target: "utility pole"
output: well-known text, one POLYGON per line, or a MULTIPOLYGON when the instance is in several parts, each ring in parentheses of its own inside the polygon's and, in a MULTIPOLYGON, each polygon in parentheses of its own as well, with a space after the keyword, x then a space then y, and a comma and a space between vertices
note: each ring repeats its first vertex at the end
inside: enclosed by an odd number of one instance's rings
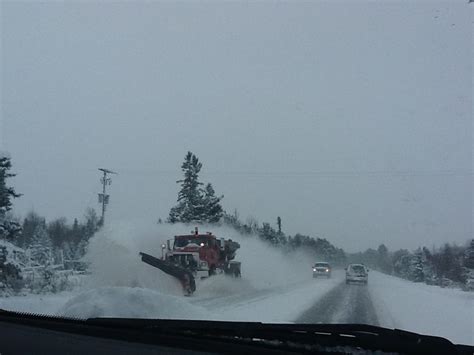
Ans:
POLYGON ((117 173, 107 169, 101 168, 97 170, 102 171, 103 175, 100 180, 103 188, 101 193, 98 194, 98 202, 102 204, 101 225, 103 225, 104 221, 106 206, 109 202, 109 196, 111 195, 106 194, 106 185, 111 185, 112 179, 109 177, 107 177, 107 174, 117 174, 117 173))

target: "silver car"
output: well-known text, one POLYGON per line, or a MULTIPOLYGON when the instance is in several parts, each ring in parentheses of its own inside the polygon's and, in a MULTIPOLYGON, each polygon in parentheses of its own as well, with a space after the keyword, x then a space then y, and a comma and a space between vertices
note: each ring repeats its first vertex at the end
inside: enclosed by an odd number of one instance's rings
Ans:
POLYGON ((330 278, 331 276, 331 268, 328 262, 317 262, 313 267, 313 278, 316 278, 320 276, 323 277, 330 278))
POLYGON ((361 264, 350 264, 346 269, 346 284, 353 283, 360 283, 367 284, 368 282, 368 270, 365 265, 361 264))

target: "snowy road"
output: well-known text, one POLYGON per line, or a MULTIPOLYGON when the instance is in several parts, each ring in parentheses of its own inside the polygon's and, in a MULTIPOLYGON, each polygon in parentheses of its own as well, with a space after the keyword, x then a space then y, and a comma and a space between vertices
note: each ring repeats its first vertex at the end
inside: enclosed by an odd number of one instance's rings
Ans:
POLYGON ((379 325, 378 319, 373 305, 371 299, 367 285, 348 285, 341 283, 325 295, 310 308, 303 313, 300 317, 295 320, 299 323, 354 323, 375 325, 379 325))
POLYGON ((28 312, 86 317, 106 316, 156 318, 205 319, 236 321, 326 323, 358 323, 376 325, 389 328, 398 328, 423 334, 443 336, 456 343, 474 344, 474 293, 419 284, 382 274, 375 271, 370 273, 368 285, 346 285, 344 281, 344 270, 335 270, 331 279, 312 279, 311 274, 303 281, 293 281, 285 285, 268 286, 258 289, 250 287, 245 279, 239 280, 215 279, 201 285, 201 289, 192 298, 166 294, 155 290, 138 287, 105 287, 79 290, 52 295, 32 295, 0 298, 0 308, 28 312))
POLYGON ((249 292, 236 292, 235 294, 217 297, 202 297, 198 295, 189 301, 193 304, 206 309, 215 314, 215 319, 239 321, 280 322, 293 322, 299 314, 313 305, 315 301, 321 298, 328 292, 339 285, 343 277, 343 271, 337 270, 333 272, 334 277, 330 279, 312 279, 310 272, 306 281, 294 282, 287 285, 267 288, 259 290, 253 290, 249 292))

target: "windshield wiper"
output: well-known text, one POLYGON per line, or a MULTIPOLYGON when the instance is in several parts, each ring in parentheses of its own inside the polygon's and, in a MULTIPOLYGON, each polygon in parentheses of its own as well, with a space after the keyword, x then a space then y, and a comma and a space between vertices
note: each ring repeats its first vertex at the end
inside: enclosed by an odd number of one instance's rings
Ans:
POLYGON ((86 321, 95 324, 106 325, 172 333, 179 333, 197 337, 217 337, 250 343, 272 344, 279 347, 286 347, 290 349, 300 348, 306 350, 321 350, 321 347, 345 346, 358 347, 370 350, 380 350, 389 352, 410 353, 441 353, 446 354, 467 353, 472 354, 474 347, 454 344, 445 338, 440 337, 423 335, 398 329, 389 329, 376 326, 361 324, 269 324, 254 322, 228 322, 181 320, 128 319, 106 318, 93 318, 86 321))
POLYGON ((37 326, 58 331, 123 340, 133 342, 171 346, 176 345, 184 347, 188 345, 193 349, 210 350, 206 346, 212 343, 217 352, 229 352, 230 347, 237 350, 241 346, 250 346, 258 351, 297 352, 348 352, 347 348, 363 351, 378 351, 411 354, 423 353, 438 354, 473 354, 474 346, 456 345, 441 337, 428 336, 396 329, 391 329, 361 324, 269 324, 254 322, 231 322, 211 321, 110 318, 66 319, 59 317, 26 314, 4 311, 0 311, 0 322, 5 321, 21 324, 37 326))

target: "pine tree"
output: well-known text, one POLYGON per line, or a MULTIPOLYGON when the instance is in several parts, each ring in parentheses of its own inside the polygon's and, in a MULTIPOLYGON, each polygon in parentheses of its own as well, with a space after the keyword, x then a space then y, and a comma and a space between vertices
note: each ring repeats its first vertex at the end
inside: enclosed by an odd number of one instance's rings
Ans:
POLYGON ((408 273, 408 277, 411 281, 418 282, 423 282, 424 280, 423 264, 422 259, 422 253, 420 249, 418 249, 410 258, 408 273))
POLYGON ((474 269, 474 240, 473 238, 470 242, 470 244, 467 248, 464 254, 464 266, 470 269, 474 269))
POLYGON ((377 258, 377 265, 379 269, 383 272, 387 273, 391 273, 392 269, 391 265, 388 251, 387 247, 383 244, 380 244, 377 250, 378 255, 377 258))
POLYGON ((20 197, 21 195, 15 192, 14 188, 7 186, 5 179, 16 176, 8 171, 11 169, 11 162, 9 157, 1 156, 0 159, 0 239, 14 240, 19 234, 21 230, 19 223, 13 220, 8 214, 12 207, 12 199, 20 197))
POLYGON ((433 262, 433 258, 431 253, 428 248, 424 247, 423 247, 421 252, 422 256, 421 255, 422 263, 423 267, 424 279, 427 284, 436 284, 436 276, 434 271, 433 262))
POLYGON ((100 229, 100 219, 97 215, 96 211, 92 208, 88 208, 85 213, 85 222, 84 231, 82 237, 88 240, 100 229))
POLYGON ((209 183, 205 186, 203 199, 204 201, 203 206, 204 206, 203 210, 201 214, 201 221, 209 223, 215 223, 219 221, 222 217, 224 213, 222 206, 221 207, 220 202, 223 196, 217 197, 215 196, 215 192, 211 184, 209 183))
POLYGON ((395 274, 396 275, 404 278, 408 278, 409 261, 411 257, 411 254, 405 249, 402 249, 395 251, 392 256, 393 269, 395 274))
POLYGON ((443 277, 447 277, 447 276, 452 268, 453 267, 454 255, 452 248, 448 243, 446 243, 441 251, 440 250, 437 266, 437 271, 439 276, 443 277))
POLYGON ((192 152, 188 152, 181 167, 184 174, 184 179, 176 182, 182 185, 178 194, 177 205, 170 210, 169 216, 167 221, 170 223, 175 223, 179 222, 184 223, 214 223, 219 221, 223 217, 224 212, 220 202, 224 196, 216 197, 215 192, 211 184, 207 184, 204 189, 200 187, 204 184, 199 181, 199 173, 203 165, 199 160, 192 152))
POLYGON ((76 244, 83 240, 88 240, 87 237, 84 232, 84 228, 80 225, 77 219, 78 218, 75 218, 71 229, 70 230, 70 235, 67 241, 71 241, 76 244))
POLYGON ((187 223, 195 221, 199 219, 200 209, 203 208, 201 195, 200 194, 200 186, 201 184, 198 179, 202 165, 194 154, 189 151, 188 152, 181 167, 184 174, 184 179, 176 182, 181 184, 181 188, 178 194, 178 205, 172 208, 169 215, 168 222, 173 223, 180 222, 187 223))
POLYGON ((48 223, 47 232, 55 248, 59 248, 62 244, 70 238, 71 232, 70 228, 67 224, 66 218, 62 217, 52 221, 48 223))
POLYGON ((49 265, 51 261, 52 255, 52 243, 50 238, 48 234, 47 235, 46 222, 44 221, 35 229, 30 249, 29 247, 31 258, 38 264, 44 266, 49 265))
POLYGON ((262 227, 259 234, 260 238, 274 245, 278 245, 279 244, 279 240, 277 231, 271 227, 272 226, 268 223, 263 223, 262 227))
POLYGON ((17 239, 19 247, 28 248, 31 244, 36 230, 40 225, 44 223, 44 218, 40 216, 34 211, 30 211, 23 220, 21 233, 17 239))

